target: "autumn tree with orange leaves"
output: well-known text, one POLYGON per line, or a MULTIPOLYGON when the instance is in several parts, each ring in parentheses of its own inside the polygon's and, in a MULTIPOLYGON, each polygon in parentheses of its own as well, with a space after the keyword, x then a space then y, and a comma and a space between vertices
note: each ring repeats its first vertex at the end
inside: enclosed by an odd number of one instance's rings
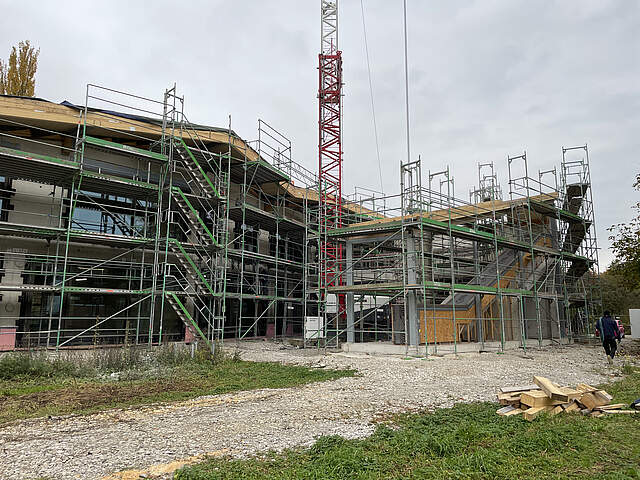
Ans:
POLYGON ((40 50, 31 46, 30 42, 28 40, 19 42, 18 46, 13 46, 7 63, 0 60, 0 94, 24 96, 34 96, 35 92, 35 76, 37 69, 40 50))

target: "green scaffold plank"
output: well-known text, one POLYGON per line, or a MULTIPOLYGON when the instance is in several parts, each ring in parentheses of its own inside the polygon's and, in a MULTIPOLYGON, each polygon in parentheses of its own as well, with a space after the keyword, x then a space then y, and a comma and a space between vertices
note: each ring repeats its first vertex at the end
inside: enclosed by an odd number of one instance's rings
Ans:
POLYGON ((158 186, 150 183, 139 181, 122 177, 114 176, 85 170, 81 173, 83 177, 91 178, 108 181, 114 181, 126 183, 135 186, 151 190, 156 191, 158 190, 158 186))
POLYGON ((444 290, 449 291, 453 290, 460 293, 483 293, 496 294, 500 293, 507 294, 518 294, 530 296, 534 295, 534 292, 529 290, 504 288, 499 289, 493 286, 488 286, 468 284, 453 284, 442 282, 436 282, 426 281, 425 286, 430 289, 444 290))
POLYGON ((154 240, 153 238, 143 237, 131 237, 120 235, 108 234, 86 230, 74 229, 70 229, 70 236, 72 237, 83 238, 81 237, 89 238, 93 237, 97 238, 101 238, 105 240, 110 240, 129 243, 137 243, 141 244, 153 242, 154 240))
POLYGON ((289 176, 281 170, 273 165, 272 165, 261 158, 258 158, 258 159, 253 162, 255 162, 264 168, 268 169, 276 173, 276 174, 281 176, 285 181, 289 182, 291 181, 290 176, 289 176))
POLYGON ((87 144, 112 150, 118 151, 132 155, 145 157, 160 161, 166 162, 168 159, 167 155, 135 147, 101 139, 89 136, 85 136, 84 140, 87 144))
MULTIPOLYGON (((516 240, 509 239, 504 237, 495 236, 491 233, 457 225, 450 225, 451 232, 454 237, 470 238, 473 240, 485 240, 488 242, 496 241, 501 248, 510 248, 525 251, 533 250, 542 253, 556 257, 560 257, 576 261, 590 261, 585 257, 573 254, 568 254, 553 249, 530 244, 516 240)), ((338 237, 361 232, 366 232, 380 230, 390 230, 403 227, 401 220, 396 220, 378 225, 363 225, 365 226, 354 225, 332 230, 326 233, 330 237, 338 237)), ((449 223, 426 218, 422 218, 421 223, 428 229, 446 235, 449 231, 449 223)))
POLYGON ((64 292, 79 293, 94 293, 117 294, 140 295, 146 295, 151 293, 151 290, 148 289, 144 290, 137 290, 115 289, 87 287, 68 286, 63 287, 64 292))
POLYGON ((46 155, 23 151, 6 147, 0 147, 0 155, 3 154, 12 156, 17 157, 21 157, 28 160, 32 159, 50 162, 55 163, 66 166, 77 168, 79 167, 79 164, 76 162, 46 155))

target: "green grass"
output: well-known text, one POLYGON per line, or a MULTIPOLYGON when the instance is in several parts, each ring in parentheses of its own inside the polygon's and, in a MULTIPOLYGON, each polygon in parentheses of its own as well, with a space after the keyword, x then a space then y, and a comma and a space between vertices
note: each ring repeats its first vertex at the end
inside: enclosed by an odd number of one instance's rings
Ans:
POLYGON ((212 395, 252 389, 293 387, 313 382, 330 380, 353 375, 354 371, 346 370, 314 369, 298 366, 287 366, 276 363, 252 362, 221 356, 213 358, 200 354, 193 360, 188 355, 177 358, 160 351, 151 361, 139 359, 138 363, 115 360, 115 353, 108 354, 112 359, 107 362, 102 358, 91 363, 50 360, 40 356, 17 355, 5 356, 0 359, 0 424, 19 419, 75 413, 85 414, 108 409, 184 400, 204 395, 212 395), (111 371, 119 371, 119 380, 109 377, 111 371), (122 371, 113 368, 123 366, 136 367, 122 371))
MULTIPOLYGON (((398 418, 393 426, 379 425, 372 436, 363 440, 346 440, 336 436, 321 438, 310 448, 268 454, 264 457, 244 460, 213 459, 180 470, 174 475, 175 480, 253 479, 503 479, 585 478, 614 479, 640 479, 640 415, 615 415, 599 418, 587 417, 577 414, 538 417, 533 423, 518 417, 501 417, 495 414, 498 405, 491 403, 458 404, 457 406, 429 413, 406 415, 398 418)), ((621 381, 605 386, 616 402, 631 402, 640 396, 640 374, 637 370, 621 381)))

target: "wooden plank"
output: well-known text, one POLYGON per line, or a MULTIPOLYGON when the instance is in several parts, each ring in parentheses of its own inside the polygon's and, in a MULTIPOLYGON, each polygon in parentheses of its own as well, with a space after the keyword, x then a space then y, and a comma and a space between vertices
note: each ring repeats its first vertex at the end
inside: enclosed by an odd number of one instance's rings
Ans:
POLYGON ((568 413, 580 411, 580 407, 577 403, 576 401, 571 402, 571 403, 563 405, 564 410, 568 413))
POLYGON ((530 391, 532 392, 527 392, 520 395, 520 402, 525 405, 531 407, 548 406, 557 405, 567 402, 562 402, 556 401, 549 397, 542 391, 530 391))
POLYGON ((601 413, 604 414, 610 415, 611 414, 627 414, 631 415, 632 414, 636 414, 640 413, 640 411, 636 410, 602 410, 601 413))
POLYGON ((540 390, 540 387, 534 384, 530 384, 532 385, 521 386, 507 387, 503 387, 500 389, 501 393, 516 393, 516 392, 520 393, 529 391, 534 390, 540 390))
POLYGON ((618 404, 613 404, 601 406, 594 408, 597 410, 616 410, 625 408, 628 404, 620 403, 616 403, 618 404))
POLYGON ((562 392, 566 394, 569 398, 569 402, 570 401, 580 398, 580 396, 584 393, 580 391, 569 387, 559 387, 562 392))
POLYGON ((516 408, 510 405, 508 405, 496 411, 497 414, 501 416, 508 416, 517 415, 521 413, 522 413, 522 409, 516 408))
POLYGON ((541 406, 537 407, 532 407, 528 409, 523 412, 523 415, 526 420, 531 421, 536 418, 539 414, 547 410, 549 407, 544 406, 541 406))
POLYGON ((587 408, 591 410, 595 408, 600 406, 607 405, 609 401, 596 397, 594 393, 584 393, 578 401, 587 408))
POLYGON ((563 391, 547 378, 539 376, 534 376, 534 381, 551 399, 566 403, 570 400, 569 395, 565 394, 563 391))
POLYGON ((583 383, 579 383, 577 386, 577 390, 582 392, 589 393, 590 393, 594 392, 598 390, 597 388, 583 383))
POLYGON ((550 411, 550 415, 553 416, 564 411, 563 407, 561 405, 557 405, 551 410, 550 411))
POLYGON ((594 392, 593 391, 593 395, 601 401, 604 402, 609 403, 612 401, 613 397, 605 391, 603 390, 598 390, 594 392))
POLYGON ((513 404, 520 403, 520 394, 498 394, 497 397, 498 400, 501 405, 509 405, 513 404))

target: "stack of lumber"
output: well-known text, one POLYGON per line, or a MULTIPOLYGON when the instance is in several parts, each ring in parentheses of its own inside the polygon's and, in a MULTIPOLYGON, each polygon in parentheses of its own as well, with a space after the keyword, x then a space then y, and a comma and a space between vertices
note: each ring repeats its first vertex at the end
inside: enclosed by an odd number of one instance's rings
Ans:
POLYGON ((630 414, 639 413, 638 411, 625 409, 626 404, 611 404, 612 396, 605 391, 583 383, 578 384, 575 389, 570 387, 557 385, 545 377, 534 376, 532 385, 502 388, 497 395, 499 403, 504 406, 495 413, 502 416, 522 415, 526 420, 531 421, 543 412, 547 412, 551 415, 562 413, 578 412, 596 417, 614 414, 630 414))

